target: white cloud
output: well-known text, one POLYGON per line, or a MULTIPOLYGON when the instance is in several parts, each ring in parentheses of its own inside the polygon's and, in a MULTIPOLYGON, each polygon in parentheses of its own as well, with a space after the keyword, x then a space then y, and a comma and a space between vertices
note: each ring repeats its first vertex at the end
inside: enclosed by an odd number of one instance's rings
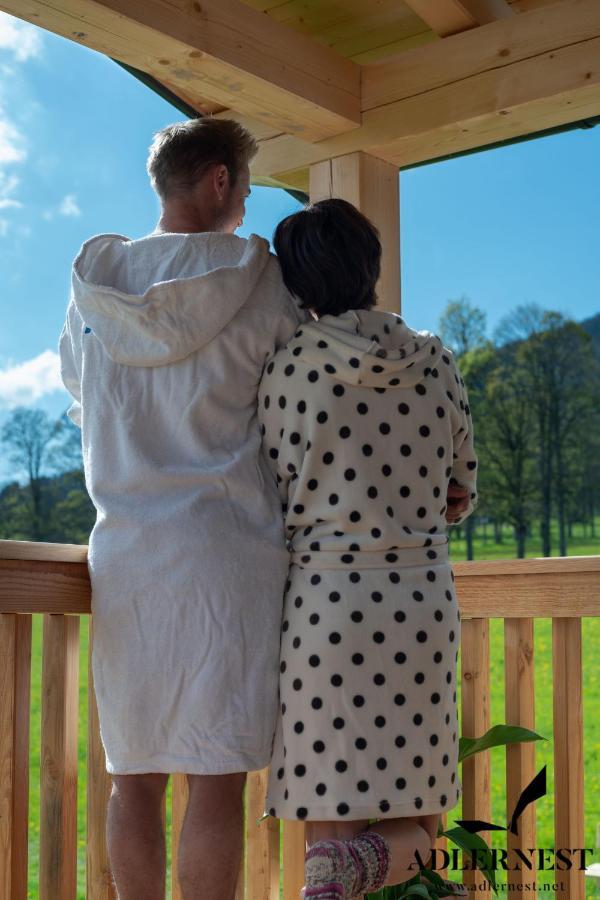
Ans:
POLYGON ((23 204, 19 201, 12 199, 4 198, 6 199, 0 199, 0 209, 17 208, 22 208, 23 204))
POLYGON ((6 50, 11 51, 18 62, 23 62, 40 55, 42 48, 42 40, 41 31, 33 25, 22 21, 4 13, 0 13, 0 50, 6 50))
POLYGON ((15 125, 4 117, 0 109, 0 164, 22 162, 26 156, 26 152, 23 146, 23 137, 15 125))
POLYGON ((58 353, 50 350, 46 350, 37 356, 27 361, 0 369, 0 407, 11 408, 22 404, 27 405, 39 400, 42 396, 64 389, 60 375, 60 365, 58 353))
POLYGON ((68 217, 77 217, 81 215, 81 211, 77 203, 76 196, 73 194, 69 194, 64 197, 59 206, 58 209, 59 214, 68 217))

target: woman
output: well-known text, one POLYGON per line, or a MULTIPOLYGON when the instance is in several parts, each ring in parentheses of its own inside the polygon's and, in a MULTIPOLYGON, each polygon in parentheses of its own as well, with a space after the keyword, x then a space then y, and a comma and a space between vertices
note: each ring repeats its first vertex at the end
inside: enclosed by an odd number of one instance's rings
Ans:
POLYGON ((416 850, 425 865, 438 831, 439 815, 456 805, 463 790, 458 773, 456 678, 460 617, 447 550, 448 488, 455 482, 469 490, 467 516, 476 502, 476 459, 466 390, 451 354, 434 334, 413 331, 395 314, 373 309, 382 251, 376 229, 358 210, 343 200, 323 200, 281 221, 273 238, 286 285, 313 317, 267 365, 258 394, 264 450, 280 489, 291 561, 283 614, 280 672, 280 706, 266 804, 271 816, 307 821, 306 898, 352 898, 414 877, 416 850))

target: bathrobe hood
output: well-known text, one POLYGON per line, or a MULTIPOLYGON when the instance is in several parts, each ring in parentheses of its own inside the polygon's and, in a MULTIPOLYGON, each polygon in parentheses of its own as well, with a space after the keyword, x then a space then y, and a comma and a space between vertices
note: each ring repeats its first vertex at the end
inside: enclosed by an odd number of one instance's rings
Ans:
POLYGON ((269 265, 275 263, 266 240, 256 235, 243 239, 231 234, 206 232, 185 235, 185 253, 197 253, 199 274, 188 277, 152 282, 153 260, 174 245, 169 234, 158 234, 134 241, 118 234, 97 235, 84 243, 73 265, 72 276, 73 300, 85 324, 102 344, 110 357, 118 363, 136 366, 159 366, 181 360, 210 342, 231 320, 246 301, 269 265), (143 293, 127 290, 134 270, 139 284, 139 272, 148 272, 148 283, 143 293))
POLYGON ((338 316, 324 315, 316 322, 303 323, 287 346, 293 355, 343 382, 381 389, 412 386, 420 382, 430 373, 435 377, 436 369, 444 351, 440 337, 425 331, 417 332, 407 326, 399 315, 375 309, 371 310, 350 310, 338 316))

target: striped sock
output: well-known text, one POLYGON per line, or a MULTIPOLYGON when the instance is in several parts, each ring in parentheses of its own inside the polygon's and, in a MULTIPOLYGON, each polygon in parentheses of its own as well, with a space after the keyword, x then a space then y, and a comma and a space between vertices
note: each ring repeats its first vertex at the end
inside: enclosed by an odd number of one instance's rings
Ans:
POLYGON ((305 899, 316 898, 323 900, 345 900, 354 896, 363 878, 362 865, 355 852, 350 849, 349 842, 332 839, 317 842, 311 846, 305 857, 306 891, 305 899))
POLYGON ((391 860, 390 847, 381 835, 371 830, 360 833, 348 843, 360 861, 361 880, 355 887, 355 893, 348 897, 379 891, 386 883, 390 868, 391 860))

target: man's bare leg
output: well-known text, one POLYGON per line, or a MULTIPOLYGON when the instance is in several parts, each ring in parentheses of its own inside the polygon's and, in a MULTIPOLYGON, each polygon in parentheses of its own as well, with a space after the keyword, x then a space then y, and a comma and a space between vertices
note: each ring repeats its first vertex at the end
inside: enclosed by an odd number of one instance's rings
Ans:
POLYGON ((184 900, 234 900, 235 892, 243 851, 243 790, 247 773, 236 773, 228 775, 188 775, 189 797, 179 845, 178 874, 184 900))
POLYGON ((162 824, 161 805, 169 774, 112 775, 113 785, 108 807, 107 828, 107 840, 111 868, 119 900, 164 900, 166 885, 166 853, 164 829, 162 824))

